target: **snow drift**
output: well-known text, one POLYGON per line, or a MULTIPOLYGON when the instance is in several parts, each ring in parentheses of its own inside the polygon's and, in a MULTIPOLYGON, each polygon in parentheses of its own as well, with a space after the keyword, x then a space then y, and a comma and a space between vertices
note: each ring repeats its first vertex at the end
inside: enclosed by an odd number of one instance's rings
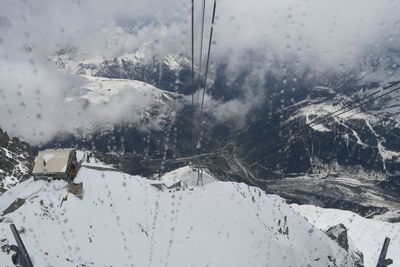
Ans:
POLYGON ((67 201, 60 207, 60 202, 66 191, 66 183, 62 181, 34 181, 30 179, 17 185, 0 197, 0 209, 3 210, 17 198, 24 199, 25 203, 17 210, 2 216, 0 227, 2 235, 0 243, 0 261, 2 266, 12 266, 8 245, 15 243, 8 224, 15 223, 36 266, 297 266, 354 266, 356 262, 351 253, 342 248, 324 233, 313 226, 304 218, 300 216, 278 196, 266 194, 258 188, 231 182, 211 182, 202 187, 191 186, 190 180, 195 178, 194 173, 185 169, 166 174, 161 180, 181 178, 184 184, 180 189, 161 191, 151 185, 151 180, 114 171, 103 171, 82 167, 75 182, 83 182, 84 195, 82 200, 70 194, 67 201))

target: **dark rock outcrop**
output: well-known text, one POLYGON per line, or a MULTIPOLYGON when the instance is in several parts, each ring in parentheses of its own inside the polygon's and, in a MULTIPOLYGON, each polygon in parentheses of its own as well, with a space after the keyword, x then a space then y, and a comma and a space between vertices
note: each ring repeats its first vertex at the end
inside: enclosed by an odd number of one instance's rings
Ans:
POLYGON ((7 133, 0 129, 0 190, 4 191, 17 183, 30 177, 33 166, 34 157, 30 145, 16 137, 10 138, 7 133))
POLYGON ((347 229, 343 224, 339 224, 329 228, 329 229, 324 232, 341 247, 351 254, 356 264, 355 266, 359 267, 363 267, 364 265, 364 258, 362 252, 361 252, 356 249, 351 247, 349 244, 347 229))
POLYGON ((338 224, 329 228, 326 232, 326 233, 330 238, 338 243, 340 247, 344 248, 347 252, 349 249, 349 244, 347 232, 347 228, 342 224, 338 224))

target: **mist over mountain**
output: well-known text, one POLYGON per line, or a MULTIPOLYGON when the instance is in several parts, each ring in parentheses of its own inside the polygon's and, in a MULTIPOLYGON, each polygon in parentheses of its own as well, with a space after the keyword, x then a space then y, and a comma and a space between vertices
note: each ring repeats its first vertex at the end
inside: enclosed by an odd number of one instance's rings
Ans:
MULTIPOLYGON (((0 15, 2 19, 0 49, 2 56, 0 69, 3 74, 0 82, 3 105, 1 105, 2 127, 13 135, 20 135, 32 143, 45 142, 61 132, 72 132, 71 127, 65 127, 60 121, 78 121, 82 106, 64 104, 65 97, 83 86, 82 81, 73 75, 57 72, 47 58, 56 55, 63 55, 77 62, 95 58, 99 61, 121 57, 125 54, 140 50, 145 61, 152 61, 155 56, 182 55, 190 59, 190 5, 185 1, 177 0, 172 2, 154 1, 127 4, 123 1, 114 1, 112 5, 105 3, 99 4, 95 1, 74 1, 62 3, 25 1, 20 3, 4 2, 0 15), (41 126, 34 129, 28 125, 33 119, 41 126), (28 99, 35 99, 43 104, 28 104, 28 99)), ((313 85, 322 85, 313 80, 317 77, 327 83, 335 82, 335 76, 349 76, 354 70, 358 71, 360 62, 366 62, 366 55, 376 54, 378 58, 389 49, 395 48, 399 38, 396 2, 354 1, 350 3, 343 1, 328 1, 322 4, 317 1, 296 2, 287 0, 283 1, 253 1, 247 4, 240 1, 219 1, 218 5, 212 54, 209 86, 214 87, 211 94, 216 99, 235 99, 224 107, 226 111, 215 111, 220 117, 226 119, 226 115, 237 109, 242 113, 248 111, 263 95, 272 93, 265 90, 265 85, 272 82, 265 77, 268 72, 285 93, 293 88, 285 83, 303 77, 313 85), (334 79, 325 78, 326 74, 334 79), (224 90, 223 84, 228 84, 224 90)), ((196 44, 195 64, 199 68, 199 47, 200 15, 196 14, 196 44)), ((207 39, 211 13, 212 3, 207 1, 205 35, 207 39)), ((107 123, 106 119, 92 117, 96 115, 86 114, 85 119, 107 123)), ((169 90, 178 92, 180 87, 174 82, 169 90)), ((392 76, 393 72, 384 70, 381 75, 392 76)), ((132 78, 121 73, 118 78, 132 78)), ((154 78, 151 85, 159 87, 154 78)), ((98 76, 109 76, 106 71, 98 76)), ((369 70, 362 70, 365 77, 369 70)), ((196 10, 201 6, 196 1, 196 10)))
MULTIPOLYGON (((245 8, 252 18, 243 15, 240 2, 218 3, 217 16, 207 92, 205 102, 199 151, 209 155, 201 161, 221 179, 244 181, 268 190, 280 191, 287 198, 297 202, 349 208, 365 215, 376 215, 399 207, 361 199, 345 192, 328 194, 313 188, 294 192, 279 179, 289 176, 315 175, 318 182, 321 177, 349 175, 358 181, 366 175, 374 193, 380 197, 385 191, 387 200, 395 199, 399 181, 397 173, 398 143, 396 135, 396 101, 387 98, 363 108, 362 114, 325 121, 319 127, 307 127, 299 136, 290 134, 314 118, 340 108, 398 79, 399 52, 394 44, 398 38, 398 23, 392 15, 397 7, 391 2, 377 4, 371 1, 363 4, 364 8, 355 14, 354 6, 336 1, 321 5, 314 1, 295 4, 288 0, 280 3, 256 1, 245 8), (324 20, 319 19, 324 14, 330 14, 324 20)), ((19 136, 32 144, 35 148, 68 146, 89 149, 104 153, 101 157, 133 174, 149 174, 173 169, 189 162, 172 159, 192 156, 191 140, 193 125, 191 105, 191 61, 187 3, 176 3, 177 10, 159 13, 142 2, 129 17, 119 1, 110 9, 89 3, 49 4, 46 10, 37 10, 35 3, 26 3, 18 10, 4 9, 1 49, 5 52, 5 60, 1 62, 1 94, 1 127, 13 136, 19 136), (67 23, 70 17, 65 14, 52 18, 64 9, 76 17, 73 23, 67 23), (45 18, 59 23, 46 29, 42 26, 45 18), (173 160, 168 164, 159 164, 161 159, 173 160), (43 43, 41 36, 48 36, 49 42, 43 43), (29 30, 36 35, 24 33, 29 30)), ((201 85, 198 52, 195 59, 195 88, 200 93, 201 85)), ((195 97, 199 102, 200 96, 196 91, 195 97)), ((207 11, 206 22, 210 19, 207 11)))
MULTIPOLYGON (((399 4, 391 0, 325 0, 251 0, 217 0, 211 47, 209 43, 213 1, 205 1, 204 39, 201 40, 201 1, 194 1, 194 54, 192 59, 191 1, 176 0, 116 1, 75 0, 58 2, 50 1, 6 1, 0 7, 0 230, 12 223, 19 223, 22 236, 39 264, 56 263, 82 266, 144 264, 186 266, 190 263, 199 266, 261 266, 266 262, 294 266, 374 266, 385 234, 397 243, 400 218, 400 35, 399 4), (77 178, 73 181, 37 180, 31 177, 35 154, 42 149, 77 148, 77 178), (76 182, 84 192, 76 197, 69 187, 76 182), (111 247, 112 242, 104 242, 103 237, 109 237, 121 250, 111 247), (46 240, 54 241, 54 247, 46 248, 46 240), (126 243, 131 237, 141 242, 137 243, 126 243), (202 186, 200 177, 204 174, 206 183, 202 186), (102 256, 96 256, 99 250, 106 250, 102 256), (208 77, 204 79, 208 59, 208 77), (114 262, 115 254, 121 258, 114 262)), ((9 260, 11 234, 0 240, 0 264, 9 260)), ((389 256, 397 254, 390 248, 389 256)))

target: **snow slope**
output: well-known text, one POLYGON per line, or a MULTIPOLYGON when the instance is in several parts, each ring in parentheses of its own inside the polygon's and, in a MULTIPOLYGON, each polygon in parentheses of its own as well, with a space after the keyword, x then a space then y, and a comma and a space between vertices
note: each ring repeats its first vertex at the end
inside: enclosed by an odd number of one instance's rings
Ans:
POLYGON ((392 258, 394 262, 392 266, 400 266, 400 223, 391 223, 370 219, 364 218, 352 212, 348 211, 333 209, 326 209, 308 205, 301 205, 293 204, 292 207, 311 222, 311 223, 322 230, 325 230, 334 225, 341 223, 345 225, 348 230, 348 234, 355 246, 364 254, 364 263, 366 267, 375 267, 384 241, 385 237, 391 238, 387 257, 392 258))
MULTIPOLYGON (((275 195, 267 195, 259 189, 242 184, 227 182, 211 182, 202 187, 191 187, 175 191, 160 191, 151 185, 151 181, 144 178, 113 171, 99 171, 82 167, 79 172, 75 182, 83 182, 84 194, 82 201, 71 194, 60 209, 61 198, 65 195, 65 182, 60 181, 49 182, 28 180, 11 189, 0 198, 0 206, 7 206, 14 198, 25 198, 25 204, 17 210, 2 217, 0 245, 0 266, 11 266, 10 255, 6 253, 8 246, 14 242, 9 227, 9 223, 15 223, 36 266, 353 266, 353 260, 347 252, 341 248, 324 233, 315 228, 303 218, 295 213, 281 198, 275 195)), ((166 175, 162 180, 174 179, 178 178, 189 181, 191 177, 178 177, 188 175, 187 168, 166 175)))
POLYGON ((94 156, 92 152, 85 150, 77 150, 76 153, 77 161, 80 162, 81 165, 87 167, 92 167, 102 169, 100 168, 109 169, 115 169, 113 167, 102 162, 94 156))
POLYGON ((96 77, 82 75, 82 95, 78 98, 74 97, 70 97, 65 100, 70 101, 75 101, 84 99, 88 101, 92 104, 100 104, 109 103, 114 98, 129 93, 133 99, 141 99, 134 104, 142 109, 147 107, 152 104, 162 104, 173 99, 173 97, 178 97, 178 94, 164 91, 142 81, 123 79, 115 79, 96 77))

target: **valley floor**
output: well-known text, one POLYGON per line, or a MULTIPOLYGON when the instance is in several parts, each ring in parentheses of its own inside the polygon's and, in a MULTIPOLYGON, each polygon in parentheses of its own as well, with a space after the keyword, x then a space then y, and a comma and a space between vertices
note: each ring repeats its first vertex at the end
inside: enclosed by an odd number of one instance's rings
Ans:
POLYGON ((400 193, 394 191, 384 190, 377 185, 379 181, 354 175, 348 175, 344 174, 336 175, 329 175, 315 175, 299 176, 276 180, 270 182, 265 186, 270 190, 295 203, 316 205, 322 207, 331 208, 335 208, 353 211, 365 217, 378 219, 383 221, 396 222, 400 222, 400 193))

